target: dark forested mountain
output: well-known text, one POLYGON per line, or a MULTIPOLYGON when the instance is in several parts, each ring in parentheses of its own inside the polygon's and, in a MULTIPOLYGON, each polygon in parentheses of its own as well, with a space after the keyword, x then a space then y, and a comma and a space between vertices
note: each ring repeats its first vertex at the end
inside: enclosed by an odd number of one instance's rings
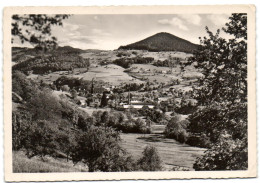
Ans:
POLYGON ((164 32, 160 33, 158 33, 145 39, 135 43, 124 46, 120 46, 119 49, 139 50, 158 51, 179 51, 181 52, 192 53, 194 49, 195 51, 197 48, 199 46, 188 41, 168 33, 164 32))

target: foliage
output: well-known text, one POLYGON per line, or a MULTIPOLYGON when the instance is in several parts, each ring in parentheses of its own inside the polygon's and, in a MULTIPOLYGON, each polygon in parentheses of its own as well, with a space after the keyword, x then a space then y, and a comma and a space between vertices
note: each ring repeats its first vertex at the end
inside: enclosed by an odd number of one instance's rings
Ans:
POLYGON ((112 112, 108 113, 107 111, 101 112, 103 111, 94 111, 92 115, 92 117, 94 117, 96 126, 104 126, 111 127, 117 131, 121 131, 124 133, 150 133, 150 129, 149 128, 144 121, 138 118, 139 119, 132 119, 131 116, 127 117, 121 112, 112 112))
POLYGON ((103 91, 103 95, 102 95, 100 107, 104 107, 107 106, 108 102, 107 96, 105 91, 104 93, 103 91))
POLYGON ((136 56, 138 57, 128 58, 120 58, 115 60, 114 63, 115 64, 120 66, 126 69, 130 67, 133 64, 146 64, 150 63, 155 59, 152 57, 142 57, 136 56))
POLYGON ((71 92, 72 98, 75 99, 76 99, 78 95, 76 90, 74 89, 72 89, 71 92))
POLYGON ((132 170, 131 163, 131 158, 125 155, 126 153, 119 145, 120 140, 119 133, 115 131, 111 128, 105 127, 91 127, 89 130, 79 136, 77 142, 76 146, 74 148, 72 158, 74 163, 81 161, 88 166, 89 172, 100 171, 110 172, 119 171, 128 171, 132 170))
POLYGON ((26 138, 26 131, 28 127, 28 122, 31 121, 31 117, 30 113, 23 111, 14 111, 16 112, 12 112, 12 149, 14 150, 18 150, 24 147, 25 142, 26 138))
POLYGON ((44 120, 43 119, 47 120, 56 119, 60 117, 61 115, 61 106, 60 104, 55 97, 51 95, 51 92, 46 89, 38 92, 33 95, 33 96, 26 104, 27 110, 32 114, 33 120, 38 119, 44 120))
MULTIPOLYGON (((119 132, 110 127, 115 125, 115 123, 121 123, 124 119, 123 115, 119 113, 112 115, 106 112, 102 112, 97 115, 89 116, 84 112, 77 109, 76 107, 65 101, 61 101, 57 98, 53 97, 51 91, 45 88, 41 88, 41 90, 36 90, 32 85, 32 90, 28 90, 31 96, 22 107, 13 112, 12 123, 13 150, 18 150, 22 149, 26 152, 26 156, 30 158, 38 156, 45 160, 47 156, 58 157, 66 157, 68 161, 71 157, 75 163, 81 161, 87 164, 89 171, 132 171, 136 169, 135 162, 120 146, 120 141, 119 132), (37 91, 34 93, 30 93, 33 91, 37 91)), ((30 81, 20 73, 18 75, 22 82, 25 83, 30 81)), ((143 127, 141 122, 137 121, 135 126, 131 127, 139 129, 143 127)), ((39 85, 35 85, 36 89, 39 85)))
POLYGON ((14 92, 23 98, 23 100, 27 101, 28 100, 33 96, 38 89, 38 88, 37 84, 30 80, 26 78, 26 75, 25 75, 19 71, 14 71, 12 75, 12 92, 14 92))
MULTIPOLYGON (((212 101, 221 102, 224 100, 234 103, 247 101, 247 47, 246 36, 244 32, 241 36, 236 34, 236 32, 231 33, 236 37, 239 36, 240 40, 235 38, 227 40, 223 38, 219 37, 220 30, 217 31, 215 36, 206 26, 207 33, 209 34, 209 38, 204 37, 204 39, 201 39, 201 44, 199 50, 195 53, 194 57, 189 58, 191 62, 195 62, 197 63, 196 67, 201 70, 204 77, 200 82, 200 87, 198 91, 198 96, 199 102, 203 105, 210 104, 212 101)), ((244 18, 241 20, 237 20, 237 24, 245 23, 244 18)), ((228 24, 227 30, 230 30, 232 25, 228 24)), ((244 17, 247 15, 242 15, 240 16, 244 17)), ((236 17, 236 14, 232 15, 236 17)), ((242 27, 246 27, 246 24, 245 25, 242 27)), ((232 21, 234 19, 231 17, 232 21)))
POLYGON ((141 108, 138 112, 140 116, 144 116, 148 119, 156 123, 158 123, 162 122, 165 118, 165 116, 163 112, 159 110, 153 109, 155 108, 150 108, 146 106, 143 106, 142 109, 141 108))
POLYGON ((194 169, 197 170, 246 170, 248 166, 248 160, 247 139, 240 140, 238 139, 232 139, 232 137, 227 133, 223 133, 218 140, 218 141, 213 147, 206 151, 204 156, 196 161, 194 165, 194 169))
POLYGON ((144 86, 144 85, 142 82, 141 84, 135 83, 128 83, 130 84, 126 84, 122 87, 121 88, 122 90, 126 92, 129 91, 137 91, 143 88, 144 86))
POLYGON ((189 135, 187 131, 186 130, 189 123, 189 121, 185 120, 181 120, 181 117, 177 115, 177 116, 172 117, 165 128, 165 130, 164 132, 166 137, 175 139, 176 140, 182 143, 186 142, 187 140, 189 135))
POLYGON ((57 147, 57 144, 55 138, 56 129, 54 125, 49 122, 45 120, 39 120, 37 121, 28 121, 29 123, 26 130, 22 133, 26 133, 26 137, 24 145, 24 147, 26 150, 26 155, 30 158, 35 156, 39 156, 43 158, 44 156, 49 155, 51 156, 55 154, 55 151, 57 147))
POLYGON ((51 36, 51 26, 55 25, 62 26, 62 22, 63 20, 68 18, 69 16, 70 15, 61 14, 57 15, 37 14, 28 14, 20 15, 16 14, 12 16, 12 27, 11 32, 13 37, 12 40, 13 43, 15 37, 18 37, 22 43, 27 42, 28 42, 34 46, 37 46, 42 49, 48 49, 57 45, 57 41, 56 38, 51 36))
POLYGON ((162 170, 162 162, 159 156, 156 148, 152 146, 146 146, 142 154, 143 154, 141 158, 138 160, 137 164, 142 171, 158 171, 162 170))
POLYGON ((153 63, 154 66, 161 67, 171 67, 176 66, 180 64, 181 59, 177 57, 170 57, 170 58, 163 61, 159 60, 158 60, 154 62, 153 63))
POLYGON ((87 68, 91 65, 90 64, 89 60, 82 57, 77 53, 71 54, 67 54, 53 53, 49 55, 47 54, 43 56, 37 56, 33 58, 28 59, 25 61, 18 63, 11 68, 14 70, 18 70, 27 73, 31 71, 36 74, 45 74, 50 72, 61 71, 71 71, 75 68, 87 68))
POLYGON ((247 144, 247 14, 231 14, 230 21, 223 30, 234 37, 228 40, 219 36, 219 29, 215 35, 206 27, 209 38, 204 37, 201 41, 199 49, 189 61, 196 62, 196 66, 203 73, 204 77, 200 82, 199 86, 196 90, 199 104, 204 106, 189 117, 191 122, 188 130, 194 135, 205 135, 210 139, 211 143, 208 150, 204 156, 198 159, 194 165, 195 170, 242 170, 247 169, 248 165, 247 144))

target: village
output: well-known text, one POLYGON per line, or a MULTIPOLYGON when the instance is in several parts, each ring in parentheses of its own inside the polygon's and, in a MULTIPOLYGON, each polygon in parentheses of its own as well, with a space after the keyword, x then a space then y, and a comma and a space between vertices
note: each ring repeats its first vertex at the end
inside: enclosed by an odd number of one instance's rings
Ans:
MULTIPOLYGON (((66 94, 70 98, 72 102, 78 105, 79 109, 81 109, 92 114, 93 111, 102 110, 110 111, 111 109, 117 111, 131 111, 136 118, 139 117, 145 120, 145 116, 139 116, 133 111, 145 109, 150 109, 161 113, 167 116, 171 116, 173 112, 179 111, 186 117, 189 112, 181 110, 185 108, 190 110, 197 105, 197 100, 194 99, 193 87, 186 87, 181 83, 177 81, 171 82, 167 84, 161 83, 157 83, 149 82, 145 84, 141 84, 131 83, 129 84, 123 83, 117 86, 107 83, 96 81, 93 77, 92 81, 84 82, 81 80, 74 79, 74 84, 79 80, 79 85, 69 86, 68 84, 62 85, 67 82, 59 83, 60 79, 59 79, 53 84, 57 90, 61 92, 60 94, 66 94)), ((166 120, 161 120, 162 123, 166 124, 166 120)))

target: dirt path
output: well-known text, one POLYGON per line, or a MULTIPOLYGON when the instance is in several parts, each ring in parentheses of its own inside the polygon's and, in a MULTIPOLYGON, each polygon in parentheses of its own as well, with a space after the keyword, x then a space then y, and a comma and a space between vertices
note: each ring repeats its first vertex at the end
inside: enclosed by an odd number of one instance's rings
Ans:
POLYGON ((170 139, 164 138, 163 134, 144 134, 146 135, 140 134, 122 134, 121 136, 123 143, 122 141, 122 146, 137 159, 141 156, 143 149, 148 145, 152 145, 156 147, 162 160, 163 161, 165 170, 172 170, 172 168, 177 167, 184 167, 193 170, 193 163, 195 162, 196 158, 202 155, 205 150, 205 149, 202 148, 192 147, 188 145, 179 143, 173 139, 170 139))

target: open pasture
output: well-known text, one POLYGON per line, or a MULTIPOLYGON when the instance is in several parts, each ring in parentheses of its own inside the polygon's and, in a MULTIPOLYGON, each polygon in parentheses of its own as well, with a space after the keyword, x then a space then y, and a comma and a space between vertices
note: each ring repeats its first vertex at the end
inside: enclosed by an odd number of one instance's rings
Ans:
POLYGON ((123 140, 122 145, 128 152, 132 154, 135 159, 137 159, 141 157, 142 156, 142 152, 147 145, 152 145, 157 148, 158 152, 160 156, 164 166, 164 170, 169 171, 173 169, 175 167, 184 167, 190 169, 188 170, 193 170, 193 165, 197 157, 198 157, 202 156, 205 149, 196 147, 192 147, 188 145, 184 144, 182 144, 173 139, 169 139, 165 138, 162 134, 121 134, 122 142, 123 140))

